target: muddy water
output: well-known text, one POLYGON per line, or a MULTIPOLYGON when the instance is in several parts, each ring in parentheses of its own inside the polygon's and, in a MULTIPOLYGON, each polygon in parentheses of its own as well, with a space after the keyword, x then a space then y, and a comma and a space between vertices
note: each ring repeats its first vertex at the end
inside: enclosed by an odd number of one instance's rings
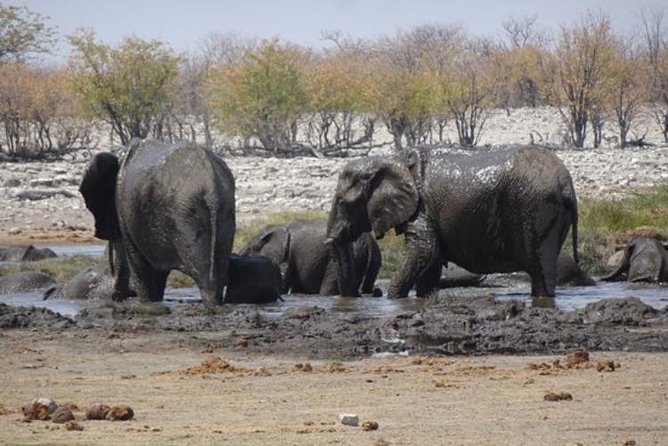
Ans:
MULTIPOLYGON (((411 297, 407 299, 392 300, 384 298, 344 298, 332 296, 286 295, 283 301, 258 306, 260 314, 269 318, 278 318, 288 309, 309 306, 316 306, 335 313, 356 315, 375 318, 388 316, 408 311, 418 311, 424 304, 424 300, 411 297)), ((659 285, 620 283, 602 283, 593 287, 567 287, 558 289, 556 299, 548 304, 565 311, 583 308, 588 304, 607 298, 637 297, 644 303, 660 310, 668 305, 668 284, 659 285)), ((41 292, 30 292, 8 295, 0 295, 0 302, 13 306, 31 306, 47 308, 66 316, 74 316, 85 306, 84 302, 59 299, 51 299, 43 301, 41 292)), ((488 295, 494 296, 501 300, 517 300, 525 302, 529 306, 537 306, 536 302, 532 303, 529 293, 529 286, 516 285, 505 288, 495 288, 474 287, 445 289, 440 292, 440 297, 473 298, 488 295)), ((60 256, 84 255, 100 257, 103 253, 106 245, 101 244, 79 245, 48 246, 60 256)), ((178 306, 182 304, 200 302, 199 291, 195 288, 167 289, 164 302, 171 307, 178 306)), ((379 280, 378 285, 385 293, 389 284, 389 280, 379 280)))

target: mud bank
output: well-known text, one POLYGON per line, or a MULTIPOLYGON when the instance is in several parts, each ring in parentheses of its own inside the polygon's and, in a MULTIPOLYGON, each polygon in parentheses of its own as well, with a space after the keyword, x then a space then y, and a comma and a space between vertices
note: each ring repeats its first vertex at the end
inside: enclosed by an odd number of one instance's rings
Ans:
POLYGON ((20 328, 51 332, 78 331, 110 332, 147 334, 155 332, 200 334, 207 344, 211 342, 251 354, 267 354, 318 359, 350 360, 386 353, 423 354, 555 354, 574 350, 658 352, 668 351, 668 307, 658 310, 643 303, 638 298, 605 299, 574 311, 545 308, 536 308, 519 301, 499 301, 489 295, 463 298, 442 297, 424 302, 421 308, 382 316, 342 313, 315 306, 290 308, 278 316, 265 314, 261 307, 251 306, 224 307, 212 311, 199 304, 187 304, 171 307, 162 304, 110 303, 91 305, 74 318, 70 319, 47 310, 0 305, 0 329, 20 328))

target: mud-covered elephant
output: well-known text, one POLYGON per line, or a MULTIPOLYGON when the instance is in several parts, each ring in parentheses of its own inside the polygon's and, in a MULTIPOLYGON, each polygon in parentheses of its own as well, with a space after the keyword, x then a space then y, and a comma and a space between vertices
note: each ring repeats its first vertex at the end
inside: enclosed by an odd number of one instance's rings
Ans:
POLYGON ((168 273, 175 268, 194 279, 206 304, 211 305, 222 303, 223 291, 227 282, 229 262, 235 229, 235 183, 231 171, 222 159, 211 151, 191 143, 185 142, 169 145, 154 141, 132 140, 122 164, 115 155, 106 152, 95 155, 85 170, 80 189, 87 207, 95 218, 95 234, 98 238, 110 241, 119 260, 115 268, 114 299, 124 299, 128 294, 129 280, 132 273, 134 288, 141 299, 151 301, 162 301, 168 273))
POLYGON ((56 281, 50 276, 44 273, 35 271, 23 271, 19 272, 15 272, 0 276, 0 294, 8 294, 31 291, 51 287, 55 285, 56 281))
MULTIPOLYGON (((265 227, 255 234, 240 252, 241 254, 262 255, 267 256, 280 266, 283 276, 283 293, 291 292, 295 293, 329 295, 339 294, 336 271, 329 250, 325 244, 327 221, 318 221, 295 220, 285 225, 274 225, 265 227)), ((362 233, 351 246, 353 267, 358 273, 355 280, 350 286, 359 293, 376 295, 381 292, 373 287, 381 265, 381 254, 377 243, 370 233, 362 233)))
POLYGON ((57 254, 49 248, 37 248, 32 245, 19 245, 15 246, 10 246, 0 247, 0 261, 20 262, 27 261, 35 261, 57 257, 57 254))
POLYGON ((558 157, 549 150, 533 146, 513 146, 493 151, 462 151, 450 153, 428 148, 410 149, 389 157, 369 157, 349 162, 340 174, 333 200, 327 227, 327 239, 338 267, 338 281, 342 295, 353 296, 358 294, 354 286, 356 272, 351 257, 351 243, 362 233, 372 230, 379 239, 391 228, 405 235, 405 251, 399 266, 393 275, 388 293, 389 297, 406 297, 412 286, 416 284, 416 295, 423 297, 436 292, 443 263, 451 261, 474 273, 525 271, 531 276, 531 295, 537 297, 553 297, 555 291, 557 258, 568 232, 572 227, 574 256, 577 263, 577 201, 570 174, 558 157))
POLYGON ((269 258, 265 256, 247 256, 232 254, 230 259, 229 276, 225 294, 224 303, 246 303, 257 304, 274 302, 280 299, 282 278, 279 267, 269 258))
POLYGON ((626 280, 630 282, 648 282, 652 283, 661 282, 668 282, 668 248, 661 242, 655 238, 643 237, 635 237, 629 241, 624 250, 623 258, 616 269, 609 274, 600 279, 604 281, 613 281, 626 280))
MULTIPOLYGON (((104 299, 109 299, 113 296, 115 280, 107 266, 91 266, 80 271, 67 281, 52 286, 44 292, 43 297, 45 300, 51 298, 59 298, 81 300, 104 299)), ((128 296, 132 296, 136 295, 133 290, 129 290, 128 296)))

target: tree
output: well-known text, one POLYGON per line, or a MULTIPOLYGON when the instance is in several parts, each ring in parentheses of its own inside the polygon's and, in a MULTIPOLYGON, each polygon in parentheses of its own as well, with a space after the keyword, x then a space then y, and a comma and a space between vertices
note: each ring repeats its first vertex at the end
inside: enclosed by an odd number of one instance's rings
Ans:
POLYGON ((44 17, 24 7, 6 6, 0 4, 0 62, 6 62, 10 60, 21 63, 33 53, 41 53, 48 52, 55 39, 55 30, 47 26, 44 17))
POLYGON ((115 48, 96 41, 93 32, 84 31, 68 38, 74 49, 70 62, 71 71, 77 76, 73 86, 80 95, 85 108, 92 116, 107 121, 124 145, 133 137, 145 138, 150 135, 161 138, 161 124, 168 114, 173 84, 177 78, 179 58, 162 42, 155 40, 146 41, 136 37, 127 37, 115 48))
POLYGON ((256 138, 265 149, 272 151, 284 150, 296 142, 297 120, 306 112, 308 101, 301 70, 306 64, 308 53, 300 48, 282 45, 276 40, 264 42, 255 50, 248 53, 239 64, 214 67, 208 82, 211 105, 218 118, 218 124, 225 131, 248 138, 256 138))
POLYGON ((609 21, 606 17, 590 14, 578 24, 563 29, 551 64, 546 68, 554 73, 553 97, 558 101, 560 112, 569 132, 570 139, 575 147, 583 147, 587 134, 587 125, 594 113, 601 104, 602 95, 605 90, 606 75, 612 53, 609 21))
POLYGON ((642 22, 646 56, 649 62, 650 72, 649 92, 650 100, 657 104, 654 108, 654 117, 661 130, 664 137, 664 141, 668 143, 668 33, 664 23, 664 14, 663 10, 658 10, 648 13, 642 11, 641 18, 642 22))

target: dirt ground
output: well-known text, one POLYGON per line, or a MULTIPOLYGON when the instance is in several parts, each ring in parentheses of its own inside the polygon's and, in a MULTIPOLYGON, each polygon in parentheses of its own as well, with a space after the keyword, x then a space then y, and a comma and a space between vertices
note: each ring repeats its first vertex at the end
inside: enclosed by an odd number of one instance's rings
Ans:
POLYGON ((668 445, 668 405, 668 353, 591 353, 589 361, 568 369, 565 355, 464 357, 386 356, 339 362, 295 357, 247 354, 242 345, 226 346, 215 342, 213 333, 156 332, 140 334, 74 330, 51 332, 18 329, 0 332, 0 373, 3 378, 0 406, 0 443, 16 445, 49 444, 83 445, 88 444, 140 444, 405 445, 430 444, 489 445, 668 445), (80 409, 73 411, 84 431, 67 431, 64 426, 46 421, 23 422, 20 407, 38 396, 48 396, 60 403, 75 403, 80 409), (84 421, 85 408, 93 403, 129 404, 136 416, 126 422, 84 421), (356 413, 362 421, 377 421, 377 431, 342 425, 336 419, 341 413, 356 413), (546 393, 569 393, 573 400, 545 401, 546 393), (597 371, 596 365, 610 360, 615 366, 615 371, 597 371))

